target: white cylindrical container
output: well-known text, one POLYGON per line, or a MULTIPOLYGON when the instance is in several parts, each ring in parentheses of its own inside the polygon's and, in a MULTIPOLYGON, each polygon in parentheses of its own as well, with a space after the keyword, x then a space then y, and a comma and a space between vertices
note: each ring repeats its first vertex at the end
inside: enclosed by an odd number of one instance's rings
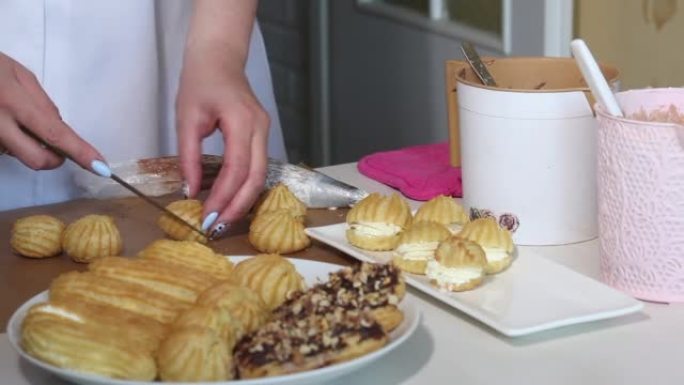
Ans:
MULTIPOLYGON (((458 79, 457 88, 464 206, 471 210, 471 216, 496 216, 501 225, 513 231, 514 242, 521 245, 558 245, 588 240, 597 236, 596 175, 596 122, 582 77, 572 59, 550 58, 505 58, 489 60, 489 67, 498 84, 496 88, 484 86, 471 80, 465 70, 458 79)), ((617 78, 617 71, 609 69, 609 80, 617 78)))

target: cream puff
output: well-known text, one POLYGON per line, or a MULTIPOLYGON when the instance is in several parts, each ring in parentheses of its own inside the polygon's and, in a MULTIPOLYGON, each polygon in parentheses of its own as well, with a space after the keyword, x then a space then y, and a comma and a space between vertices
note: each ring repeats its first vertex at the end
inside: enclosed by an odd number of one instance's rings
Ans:
POLYGON ((98 258, 109 256, 116 256, 121 254, 123 248, 122 239, 113 217, 105 215, 87 215, 68 225, 63 235, 62 244, 63 249, 75 262, 88 263, 98 258))
POLYGON ((263 253, 280 253, 284 254, 291 253, 302 250, 309 246, 311 242, 305 231, 304 225, 294 212, 286 209, 279 209, 277 210, 264 212, 256 216, 250 225, 248 239, 251 245, 259 251, 263 253))
POLYGON ((194 326, 211 329, 223 340, 231 351, 239 340, 245 333, 241 323, 232 315, 229 308, 219 306, 203 305, 196 305, 188 310, 181 313, 171 326, 173 330, 194 326))
POLYGON ((401 269, 407 272, 417 274, 424 274, 428 261, 434 258, 434 254, 439 243, 450 237, 451 233, 444 225, 434 222, 415 222, 406 231, 401 234, 399 241, 394 253, 392 262, 401 269))
MULTIPOLYGON (((157 224, 164 233, 173 239, 178 240, 195 241, 206 244, 208 240, 206 236, 203 236, 194 231, 185 224, 179 221, 175 218, 165 213, 159 217, 157 224)), ((203 207, 201 202, 197 200, 187 199, 172 202, 166 206, 167 209, 196 228, 200 228, 202 223, 202 215, 203 207)))
POLYGON ((443 195, 439 195, 422 204, 415 214, 414 222, 427 221, 431 221, 439 223, 446 226, 450 230, 452 234, 457 234, 462 229, 463 225, 469 221, 469 217, 463 207, 457 203, 455 199, 443 195))
POLYGON ((353 245, 363 249, 380 251, 385 250, 391 250, 397 246, 400 234, 412 223, 412 215, 407 201, 395 193, 389 196, 384 196, 377 193, 372 193, 358 203, 347 213, 346 220, 348 227, 346 233, 347 240, 353 245))
POLYGON ((62 250, 62 242, 65 226, 63 222, 54 217, 46 215, 35 215, 18 219, 13 226, 11 232, 10 244, 14 252, 25 257, 36 258, 41 258, 52 257, 60 254, 62 250))
POLYGON ((305 217, 307 208, 305 204, 298 199, 288 188, 285 184, 279 183, 271 189, 266 192, 260 202, 256 205, 255 212, 257 216, 266 212, 282 209, 286 209, 294 214, 295 217, 302 219, 305 217))
POLYGON ((443 290, 452 291, 456 292, 470 290, 478 286, 482 283, 485 273, 487 262, 484 251, 477 243, 453 236, 440 243, 435 253, 435 258, 427 263, 426 274, 432 284, 443 290))
POLYGON ((231 350, 213 329, 192 325, 173 330, 161 344, 157 353, 157 362, 159 370, 159 376, 162 381, 197 382, 226 381, 234 378, 234 367, 231 350))
POLYGON ((292 293, 306 289, 306 285, 304 279, 297 271, 294 265, 288 260, 277 254, 261 254, 252 258, 246 259, 236 265, 234 272, 235 279, 242 285, 247 287, 253 290, 260 295, 267 307, 271 310, 277 307, 287 299, 292 293))
POLYGON ((487 260, 486 274, 494 274, 500 272, 512 264, 514 248, 511 234, 508 230, 501 228, 493 217, 486 217, 484 218, 479 218, 465 225, 458 237, 473 241, 479 244, 484 250, 487 260))
POLYGON ((196 305, 224 307, 228 309, 231 315, 239 323, 240 327, 245 333, 249 333, 257 329, 266 322, 270 315, 269 309, 263 301, 258 293, 249 288, 229 281, 218 284, 203 292, 201 296, 197 299, 196 305))

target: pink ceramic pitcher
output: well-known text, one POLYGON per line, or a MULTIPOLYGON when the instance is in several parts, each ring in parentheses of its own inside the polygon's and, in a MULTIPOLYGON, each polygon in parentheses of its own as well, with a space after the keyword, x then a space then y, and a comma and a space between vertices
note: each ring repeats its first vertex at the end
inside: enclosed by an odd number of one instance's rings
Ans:
POLYGON ((599 233, 602 279, 608 284, 642 299, 666 302, 684 302, 684 119, 679 124, 644 120, 678 117, 684 118, 684 88, 627 90, 616 95, 626 118, 617 118, 609 115, 597 104, 596 111, 599 124, 598 135, 598 199, 599 233))

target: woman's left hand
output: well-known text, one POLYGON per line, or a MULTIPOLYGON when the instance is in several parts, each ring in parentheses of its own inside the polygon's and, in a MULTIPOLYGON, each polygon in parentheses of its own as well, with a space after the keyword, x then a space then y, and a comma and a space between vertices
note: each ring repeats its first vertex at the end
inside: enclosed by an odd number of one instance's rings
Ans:
POLYGON ((267 167, 267 144, 270 119, 252 91, 244 72, 244 62, 220 55, 222 51, 205 47, 187 47, 176 104, 179 151, 182 169, 187 187, 186 193, 190 197, 196 196, 200 189, 202 172, 201 168, 202 140, 218 129, 222 132, 225 148, 222 168, 204 204, 203 230, 210 230, 210 239, 220 236, 231 223, 245 215, 264 187, 267 167))

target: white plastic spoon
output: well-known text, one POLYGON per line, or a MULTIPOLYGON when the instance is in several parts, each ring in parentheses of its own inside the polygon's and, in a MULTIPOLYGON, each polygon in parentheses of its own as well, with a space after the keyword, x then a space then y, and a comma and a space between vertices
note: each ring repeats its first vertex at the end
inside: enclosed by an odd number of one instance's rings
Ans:
POLYGON ((623 113, 616 99, 585 42, 581 39, 574 39, 570 45, 572 53, 577 62, 581 72, 591 91, 594 96, 606 109, 610 115, 618 117, 624 117, 623 113))
MULTIPOLYGON (((571 50, 576 60, 584 78, 596 99, 604 106, 609 114, 616 117, 625 117, 616 99, 598 66, 598 65, 587 46, 585 42, 581 39, 575 39, 570 44, 571 50)), ((680 146, 684 149, 684 125, 677 125, 676 130, 680 146)))

